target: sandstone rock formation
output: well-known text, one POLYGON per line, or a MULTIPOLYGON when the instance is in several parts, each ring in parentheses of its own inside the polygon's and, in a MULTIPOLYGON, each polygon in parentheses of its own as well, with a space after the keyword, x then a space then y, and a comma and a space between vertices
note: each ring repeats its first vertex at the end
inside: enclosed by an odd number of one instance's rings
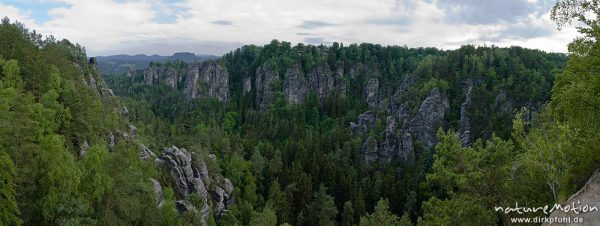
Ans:
POLYGON ((437 135, 436 137, 437 130, 443 123, 445 114, 449 109, 448 99, 440 93, 439 89, 436 88, 431 91, 427 97, 422 103, 416 115, 410 122, 409 131, 415 140, 421 144, 424 149, 431 149, 436 145, 437 141, 437 135))
POLYGON ((569 198, 569 199, 560 205, 568 205, 582 208, 586 206, 588 208, 596 208, 596 210, 585 212, 580 209, 578 215, 572 211, 555 210, 549 215, 550 219, 555 217, 560 218, 568 217, 572 220, 577 217, 583 219, 583 223, 573 223, 575 222, 560 224, 562 223, 557 223, 551 224, 547 223, 541 224, 544 226, 555 225, 576 226, 574 225, 583 226, 595 226, 600 225, 600 212, 598 211, 600 208, 600 169, 597 169, 583 188, 569 198))
POLYGON ((218 217, 226 213, 226 208, 234 202, 233 196, 233 186, 229 180, 219 175, 214 176, 215 179, 209 175, 205 162, 195 156, 184 149, 173 146, 174 147, 164 149, 162 154, 155 160, 159 169, 167 170, 170 174, 175 184, 175 189, 179 197, 184 197, 191 194, 195 194, 202 199, 204 205, 200 207, 196 207, 185 200, 179 200, 176 204, 179 211, 194 211, 199 213, 202 217, 202 224, 206 224, 209 216, 211 203, 213 207, 212 212, 218 217))
POLYGON ((280 79, 278 74, 274 71, 269 68, 265 63, 257 69, 256 74, 255 82, 256 96, 256 104, 261 111, 267 108, 275 101, 276 93, 279 87, 277 87, 280 79))
POLYGON ((293 68, 288 68, 286 72, 283 86, 284 90, 284 94, 288 103, 294 104, 298 104, 303 102, 307 94, 308 90, 308 84, 301 71, 298 67, 291 67, 293 68))
POLYGON ((191 64, 188 69, 186 86, 184 92, 188 99, 205 98, 214 98, 225 103, 229 97, 229 73, 220 63, 212 61, 206 61, 201 63, 196 62, 191 64))

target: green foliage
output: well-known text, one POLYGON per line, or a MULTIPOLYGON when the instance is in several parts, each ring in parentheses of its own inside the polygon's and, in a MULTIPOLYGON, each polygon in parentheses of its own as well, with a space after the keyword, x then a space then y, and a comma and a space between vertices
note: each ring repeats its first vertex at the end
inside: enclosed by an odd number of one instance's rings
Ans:
POLYGON ((275 213, 268 205, 259 213, 254 213, 251 221, 249 225, 252 226, 276 226, 277 220, 277 218, 275 213))
POLYGON ((400 226, 400 218, 389 211, 389 202, 385 199, 380 199, 377 204, 373 213, 372 214, 368 214, 364 217, 361 217, 360 221, 359 226, 376 226, 381 225, 400 226))
POLYGON ((314 194, 313 201, 307 206, 306 211, 306 220, 305 224, 310 225, 318 225, 329 226, 336 225, 336 221, 335 221, 338 211, 336 207, 332 196, 328 195, 326 192, 327 188, 322 184, 321 184, 318 191, 314 194))
POLYGON ((0 196, 4 197, 0 201, 0 225, 21 225, 22 221, 19 217, 20 212, 17 205, 16 200, 16 192, 13 178, 15 174, 15 171, 13 163, 8 154, 4 150, 0 150, 0 196))
POLYGON ((5 63, 4 62, 3 68, 4 82, 6 87, 10 87, 17 88, 21 86, 22 85, 22 81, 20 73, 19 65, 17 60, 10 60, 5 63))

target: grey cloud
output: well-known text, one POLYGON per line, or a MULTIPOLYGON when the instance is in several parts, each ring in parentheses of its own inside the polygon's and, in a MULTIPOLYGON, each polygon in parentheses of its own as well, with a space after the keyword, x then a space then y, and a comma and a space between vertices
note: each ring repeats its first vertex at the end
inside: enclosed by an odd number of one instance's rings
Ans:
POLYGON ((322 21, 310 20, 304 20, 298 27, 302 28, 311 29, 330 26, 334 26, 337 24, 334 24, 322 21))
POLYGON ((233 23, 231 21, 227 20, 214 20, 216 21, 211 21, 212 24, 227 26, 228 25, 233 25, 233 23))
POLYGON ((296 33, 297 35, 302 36, 308 36, 312 34, 304 32, 303 32, 300 32, 296 33))
POLYGON ((525 26, 511 26, 507 29, 504 30, 492 38, 489 38, 490 41, 500 41, 506 39, 528 39, 546 36, 551 35, 553 30, 545 27, 530 25, 525 26))
POLYGON ((403 17, 396 17, 394 18, 372 19, 367 20, 366 23, 370 24, 379 25, 391 25, 404 26, 411 25, 413 21, 412 22, 411 18, 403 17))
POLYGON ((440 8, 446 12, 446 21, 451 23, 482 24, 492 24, 505 22, 508 23, 516 22, 520 19, 525 18, 528 14, 536 12, 543 5, 545 8, 547 4, 537 5, 526 0, 504 0, 500 1, 474 0, 439 0, 437 3, 440 8))
POLYGON ((326 41, 324 37, 306 37, 304 40, 305 43, 309 44, 318 45, 323 44, 327 45, 331 43, 327 41, 326 41))

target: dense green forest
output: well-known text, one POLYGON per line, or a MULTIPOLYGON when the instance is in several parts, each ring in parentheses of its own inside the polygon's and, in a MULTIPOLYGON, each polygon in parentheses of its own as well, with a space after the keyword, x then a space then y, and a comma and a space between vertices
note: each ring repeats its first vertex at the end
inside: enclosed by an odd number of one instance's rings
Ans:
POLYGON ((600 164, 600 76, 600 30, 597 3, 581 4, 576 1, 559 1, 551 15, 560 27, 576 22, 582 36, 569 44, 569 55, 512 47, 508 48, 465 46, 455 50, 447 50, 366 44, 296 45, 275 40, 264 46, 245 45, 215 61, 200 63, 171 62, 151 63, 147 69, 120 74, 100 74, 81 46, 41 35, 5 18, 0 29, 0 225, 508 225, 516 213, 506 214, 494 211, 494 206, 510 206, 516 202, 539 206, 561 202, 580 189, 600 164), (198 184, 181 184, 180 174, 186 174, 193 170, 194 183, 201 183, 203 191, 182 192, 198 184), (194 165, 179 172, 169 160, 181 165, 194 165))

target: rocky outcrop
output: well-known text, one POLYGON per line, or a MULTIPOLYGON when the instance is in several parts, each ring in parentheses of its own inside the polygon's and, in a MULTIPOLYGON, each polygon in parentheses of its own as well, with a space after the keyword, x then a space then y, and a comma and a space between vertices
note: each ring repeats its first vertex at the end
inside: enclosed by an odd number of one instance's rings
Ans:
POLYGON ((344 69, 342 65, 338 65, 336 70, 335 77, 335 82, 334 86, 336 87, 338 92, 340 96, 345 97, 347 92, 347 86, 348 82, 347 81, 344 77, 344 69))
POLYGON ((436 137, 437 130, 444 122, 445 113, 449 110, 449 105, 447 97, 443 96, 439 90, 436 88, 431 91, 427 97, 422 103, 416 115, 410 122, 409 131, 415 140, 421 144, 424 149, 431 149, 436 145, 437 141, 437 135, 436 137))
POLYGON ((242 88, 243 94, 244 96, 251 92, 252 87, 251 86, 251 78, 249 77, 247 77, 243 79, 243 83, 242 88))
POLYGON ((137 138, 137 127, 136 127, 133 125, 129 125, 130 131, 130 135, 135 138, 136 136, 137 138))
POLYGON ((93 75, 89 75, 89 80, 88 78, 87 84, 90 90, 96 95, 101 95, 99 89, 96 79, 94 79, 93 75))
POLYGON ((159 81, 159 80, 161 77, 161 68, 158 66, 154 65, 147 68, 143 71, 143 75, 145 83, 149 85, 152 85, 159 81))
POLYGON ((287 69, 283 86, 284 90, 284 94, 286 99, 288 103, 295 104, 302 103, 307 95, 308 87, 307 82, 302 73, 298 67, 293 67, 287 69))
POLYGON ((161 207, 164 203, 164 197, 162 189, 162 187, 159 182, 152 178, 150 178, 150 180, 153 186, 153 189, 155 193, 156 205, 157 207, 161 207))
POLYGON ((459 129, 458 131, 462 145, 465 146, 469 145, 472 141, 470 129, 470 119, 468 115, 468 108, 470 107, 471 99, 471 95, 473 87, 473 82, 470 78, 463 83, 463 91, 465 98, 461 105, 460 112, 459 129))
POLYGON ((87 140, 85 140, 80 146, 79 156, 83 157, 86 153, 89 148, 90 148, 89 144, 87 140))
POLYGON ((364 94, 365 92, 365 97, 369 108, 371 109, 377 106, 379 102, 378 101, 379 81, 379 80, 375 78, 370 78, 372 79, 369 79, 365 87, 364 94))
POLYGON ((173 147, 164 149, 162 154, 155 160, 159 169, 167 170, 170 174, 175 184, 175 189, 179 197, 184 197, 191 194, 196 194, 203 202, 203 206, 199 207, 195 207, 186 200, 179 200, 176 204, 179 211, 192 211, 197 212, 202 216, 201 224, 206 224, 209 216, 211 203, 213 207, 213 212, 217 217, 226 213, 226 208, 234 202, 232 197, 233 191, 233 186, 230 181, 219 175, 214 177, 221 179, 214 180, 210 177, 205 162, 197 158, 186 150, 181 148, 173 147))
POLYGON ((152 151, 145 145, 144 144, 140 144, 139 147, 139 158, 143 160, 155 159, 156 158, 156 154, 152 151))
MULTIPOLYGON (((167 65, 161 66, 153 65, 145 69, 144 69, 142 73, 144 78, 145 83, 149 85, 153 85, 163 81, 167 85, 173 89, 177 89, 178 85, 182 78, 178 72, 171 66, 167 65)), ((128 75, 134 73, 128 72, 128 75)))
POLYGON ((374 138, 370 136, 364 141, 364 142, 361 148, 361 155, 364 160, 368 162, 372 162, 378 160, 379 160, 379 145, 378 141, 374 138))
POLYGON ((392 116, 388 116, 386 120, 386 127, 384 133, 383 149, 380 152, 380 158, 385 159, 383 160, 390 161, 393 157, 393 156, 397 154, 397 149, 399 148, 398 144, 399 140, 397 134, 396 135, 397 128, 397 124, 395 118, 392 116))
POLYGON ((213 98, 223 102, 228 101, 229 95, 229 72, 220 64, 213 61, 206 61, 201 63, 196 62, 189 66, 187 74, 187 83, 184 92, 188 99, 205 98, 213 98))
POLYGON ((357 121, 356 123, 352 122, 350 122, 350 128, 354 136, 366 133, 367 131, 373 127, 376 119, 375 114, 373 111, 368 111, 361 114, 357 117, 357 121))
POLYGON ((415 153, 413 145, 413 139, 410 133, 406 132, 404 133, 403 133, 400 141, 400 145, 398 149, 398 155, 399 159, 408 165, 413 165, 415 162, 415 153))
POLYGON ((331 69, 328 64, 321 64, 316 67, 307 74, 309 82, 309 87, 311 91, 314 91, 321 100, 325 98, 330 95, 333 90, 334 86, 334 80, 331 69))
POLYGON ((269 68, 266 64, 264 64, 257 69, 255 82, 256 94, 256 104, 260 110, 264 110, 270 106, 275 100, 278 89, 277 85, 280 79, 278 74, 274 71, 269 68))
POLYGON ((360 76, 367 76, 368 71, 368 67, 365 64, 361 63, 357 63, 350 68, 349 75, 352 79, 356 78, 360 76))
POLYGON ((496 97, 495 102, 495 107, 498 112, 505 113, 512 113, 513 108, 513 104, 511 100, 508 99, 508 94, 506 90, 501 90, 496 97))
POLYGON ((600 216, 599 212, 600 204, 600 169, 597 169, 582 189, 573 195, 565 202, 560 205, 565 206, 573 206, 581 208, 576 213, 569 208, 567 211, 559 209, 553 211, 549 217, 558 219, 571 218, 571 223, 555 223, 551 224, 547 223, 541 224, 545 226, 552 225, 566 225, 570 226, 580 225, 591 226, 600 225, 600 216), (583 223, 572 221, 576 218, 583 218, 583 223), (584 211, 585 207, 588 211, 584 211))
POLYGON ((125 106, 123 106, 121 110, 122 115, 127 118, 128 116, 129 118, 130 113, 127 107, 125 106))

